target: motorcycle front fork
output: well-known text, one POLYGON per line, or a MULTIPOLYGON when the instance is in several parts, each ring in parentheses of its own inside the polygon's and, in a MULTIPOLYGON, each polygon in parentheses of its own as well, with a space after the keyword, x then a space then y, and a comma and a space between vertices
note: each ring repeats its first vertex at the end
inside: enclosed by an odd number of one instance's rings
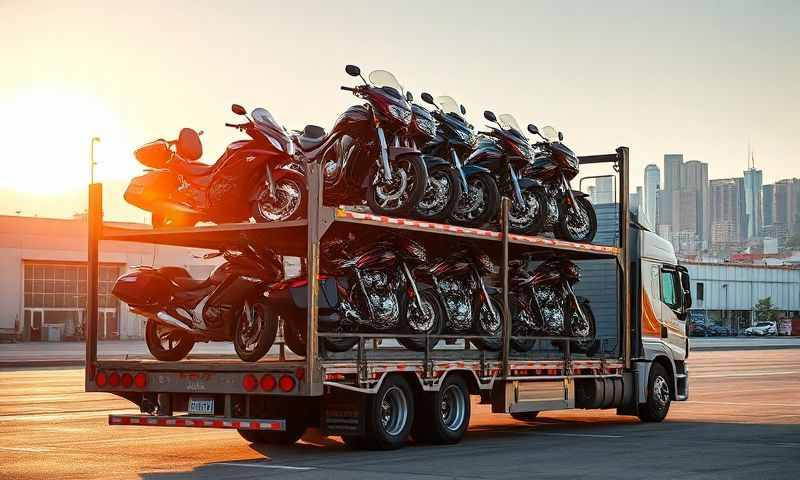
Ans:
POLYGON ((560 174, 561 182, 562 180, 562 185, 566 192, 566 194, 569 200, 570 207, 575 215, 578 215, 579 213, 577 204, 576 199, 569 183, 566 179, 562 171, 560 174))
POLYGON ((379 141, 381 152, 381 158, 383 175, 384 179, 387 183, 392 181, 392 173, 389 161, 388 145, 386 139, 384 131, 379 125, 376 129, 379 141))
POLYGON ((523 197, 516 172, 511 164, 507 162, 508 171, 512 186, 515 201, 520 209, 523 211, 527 210, 527 205, 523 197))
POLYGON ((468 184, 464 173, 462 168, 462 164, 457 152, 453 149, 450 150, 453 164, 457 170, 459 177, 461 181, 462 189, 462 193, 463 191, 465 195, 468 191, 468 184))

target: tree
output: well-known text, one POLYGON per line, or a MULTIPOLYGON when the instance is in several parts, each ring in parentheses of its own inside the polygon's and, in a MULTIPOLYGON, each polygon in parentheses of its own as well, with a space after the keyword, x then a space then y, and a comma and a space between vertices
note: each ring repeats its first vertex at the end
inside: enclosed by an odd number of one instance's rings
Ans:
POLYGON ((766 321, 773 322, 777 321, 778 313, 774 308, 771 302, 771 297, 767 297, 759 300, 755 306, 754 305, 756 320, 758 322, 764 322, 766 321))

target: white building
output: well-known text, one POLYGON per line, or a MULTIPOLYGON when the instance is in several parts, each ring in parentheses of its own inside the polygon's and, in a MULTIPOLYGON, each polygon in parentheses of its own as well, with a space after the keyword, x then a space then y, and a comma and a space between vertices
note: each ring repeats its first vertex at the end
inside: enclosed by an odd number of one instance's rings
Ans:
MULTIPOLYGON (((88 226, 85 220, 49 219, 32 217, 0 216, 0 335, 28 339, 77 339, 86 315, 88 226)), ((117 277, 134 265, 177 265, 185 267, 196 277, 207 275, 214 265, 194 257, 207 251, 199 249, 119 242, 101 242, 100 249, 99 296, 99 339, 141 338, 144 330, 142 318, 128 312, 124 305, 109 293, 117 277)), ((143 227, 140 223, 124 225, 143 227)))
POLYGON ((654 164, 650 164, 645 167, 644 178, 644 199, 642 202, 647 223, 643 224, 654 230, 657 220, 657 193, 660 188, 661 183, 660 176, 660 170, 658 166, 654 164))

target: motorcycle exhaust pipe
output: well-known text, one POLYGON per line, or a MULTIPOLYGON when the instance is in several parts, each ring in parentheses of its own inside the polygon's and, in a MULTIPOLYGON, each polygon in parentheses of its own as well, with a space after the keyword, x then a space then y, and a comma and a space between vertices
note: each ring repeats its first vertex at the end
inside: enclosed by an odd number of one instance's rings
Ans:
POLYGON ((165 311, 159 311, 154 318, 155 321, 165 326, 174 328, 194 336, 205 336, 204 332, 192 328, 165 311))

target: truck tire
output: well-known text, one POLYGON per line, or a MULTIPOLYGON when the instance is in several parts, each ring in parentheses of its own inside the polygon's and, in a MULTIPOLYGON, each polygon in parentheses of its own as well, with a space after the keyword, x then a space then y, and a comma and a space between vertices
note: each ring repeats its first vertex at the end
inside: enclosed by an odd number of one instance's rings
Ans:
POLYGON ((424 393, 419 397, 418 410, 412 429, 412 435, 416 441, 423 443, 442 444, 452 444, 460 442, 469 425, 471 410, 469 391, 467 384, 463 377, 458 374, 451 374, 446 377, 438 391, 424 393))
POLYGON ((671 399, 671 386, 670 377, 665 368, 659 363, 654 362, 651 366, 649 376, 647 390, 647 402, 639 405, 638 417, 644 422, 661 422, 666 416, 669 410, 671 399))
POLYGON ((258 444, 281 445, 291 445, 297 442, 305 432, 305 426, 300 427, 296 424, 291 426, 287 421, 287 430, 282 432, 277 431, 255 430, 245 430, 239 429, 238 432, 244 439, 251 443, 258 444))
POLYGON ((414 420, 414 396, 406 380, 398 375, 389 375, 384 380, 381 386, 376 394, 368 396, 365 408, 365 418, 366 434, 364 440, 364 446, 369 449, 376 450, 390 450, 402 447, 407 440, 414 420))
POLYGON ((538 416, 540 412, 536 411, 529 412, 516 412, 510 414, 512 418, 518 421, 527 422, 534 422, 538 416))

